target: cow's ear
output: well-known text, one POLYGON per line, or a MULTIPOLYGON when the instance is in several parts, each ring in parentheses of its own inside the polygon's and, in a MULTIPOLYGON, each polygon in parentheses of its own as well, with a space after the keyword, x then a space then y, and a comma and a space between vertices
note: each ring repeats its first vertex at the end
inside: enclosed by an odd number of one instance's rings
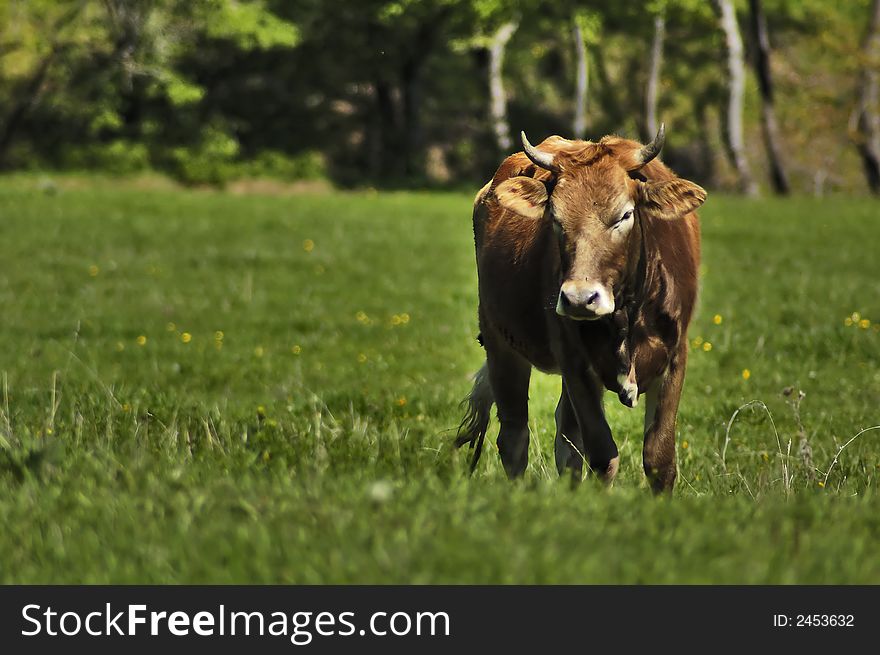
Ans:
POLYGON ((703 204, 707 195, 703 188, 687 180, 676 178, 669 181, 638 183, 639 204, 648 213, 662 219, 670 220, 679 218, 696 209, 703 204))
POLYGON ((501 206, 527 218, 534 219, 539 219, 543 216, 548 199, 548 192, 544 183, 529 177, 518 176, 507 179, 496 187, 494 191, 496 198, 501 206))

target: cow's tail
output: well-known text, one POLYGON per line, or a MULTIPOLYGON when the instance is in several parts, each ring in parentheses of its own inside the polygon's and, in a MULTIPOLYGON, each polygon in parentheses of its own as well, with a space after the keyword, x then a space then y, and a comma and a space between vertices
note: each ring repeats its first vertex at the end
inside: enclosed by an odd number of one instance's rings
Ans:
POLYGON ((470 472, 473 473, 481 455, 483 444, 490 420, 490 412, 494 399, 489 380, 487 364, 484 364, 474 377, 474 384, 472 390, 462 403, 466 408, 465 414, 459 426, 454 446, 459 447, 467 443, 473 452, 470 464, 470 472))

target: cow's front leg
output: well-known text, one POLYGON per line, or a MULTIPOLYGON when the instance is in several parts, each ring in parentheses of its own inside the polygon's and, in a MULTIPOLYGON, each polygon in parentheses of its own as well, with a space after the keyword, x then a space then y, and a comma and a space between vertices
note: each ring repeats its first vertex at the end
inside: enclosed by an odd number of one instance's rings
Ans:
POLYGON ((561 477, 567 470, 575 480, 580 480, 582 475, 584 456, 584 447, 576 415, 569 399, 565 382, 563 381, 561 394, 555 413, 556 427, 555 450, 555 459, 558 472, 561 477))
POLYGON ((531 366, 527 361, 504 344, 486 340, 486 346, 488 373, 501 427, 497 441, 497 445, 505 471, 511 479, 520 477, 526 469, 528 458, 529 432, 528 423, 528 394, 531 366))
POLYGON ((569 400, 578 425, 583 446, 591 470, 607 483, 612 482, 617 472, 619 464, 619 453, 604 415, 603 400, 603 387, 591 370, 584 363, 563 370, 564 387, 567 391, 569 400))
POLYGON ((644 470, 653 490, 658 493, 672 491, 677 473, 675 459, 676 418, 685 375, 687 359, 687 342, 683 341, 670 363, 664 375, 653 381, 646 392, 643 457, 644 470))

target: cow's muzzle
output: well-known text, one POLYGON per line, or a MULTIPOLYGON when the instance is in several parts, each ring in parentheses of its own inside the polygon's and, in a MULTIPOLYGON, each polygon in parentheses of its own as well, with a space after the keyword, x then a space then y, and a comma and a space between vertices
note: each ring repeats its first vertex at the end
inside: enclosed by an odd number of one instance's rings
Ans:
POLYGON ((611 314, 615 308, 614 298, 603 285, 584 281, 567 281, 562 284, 558 298, 556 309, 558 315, 575 320, 594 320, 611 314))

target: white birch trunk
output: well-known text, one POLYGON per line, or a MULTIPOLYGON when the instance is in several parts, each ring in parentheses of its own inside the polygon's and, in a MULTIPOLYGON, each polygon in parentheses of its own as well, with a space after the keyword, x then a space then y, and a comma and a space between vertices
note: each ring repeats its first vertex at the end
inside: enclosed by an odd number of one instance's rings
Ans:
POLYGON ((517 23, 512 21, 503 24, 492 36, 489 49, 489 71, 490 119, 497 147, 502 152, 509 152, 513 144, 510 133, 510 128, 507 115, 507 102, 503 79, 503 63, 506 46, 518 27, 517 23))
POLYGON ((587 107, 589 75, 586 46, 583 31, 575 18, 572 30, 575 48, 576 64, 575 110, 573 124, 573 136, 577 139, 585 139, 587 124, 587 107))
POLYGON ((653 139, 657 132, 659 125, 657 115, 657 108, 659 95, 660 75, 662 66, 663 50, 665 35, 665 18, 663 14, 658 14, 654 20, 654 31, 651 49, 648 76, 645 95, 645 140, 653 139))
POLYGON ((745 78, 744 48, 732 0, 714 0, 720 12, 720 23, 726 39, 729 82, 729 92, 726 116, 726 131, 727 147, 737 173, 741 191, 750 196, 757 196, 758 189, 751 172, 745 153, 743 125, 743 113, 745 78))

